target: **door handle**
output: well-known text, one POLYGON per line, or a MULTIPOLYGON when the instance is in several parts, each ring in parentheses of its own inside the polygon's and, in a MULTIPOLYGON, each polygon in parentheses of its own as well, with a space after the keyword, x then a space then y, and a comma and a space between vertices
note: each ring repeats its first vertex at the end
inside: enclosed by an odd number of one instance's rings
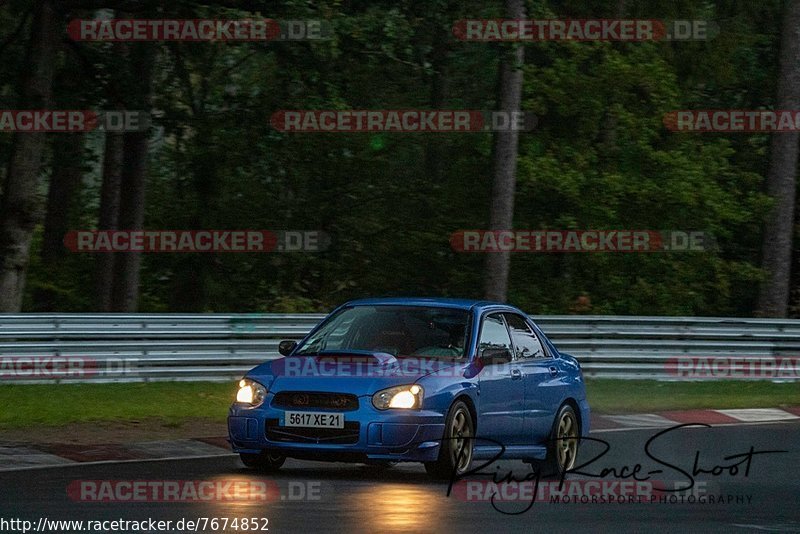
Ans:
POLYGON ((553 366, 549 367, 550 376, 555 376, 558 374, 558 370, 557 367, 553 366))
POLYGON ((511 378, 514 379, 521 379, 522 377, 522 372, 518 369, 512 369, 511 372, 511 378))

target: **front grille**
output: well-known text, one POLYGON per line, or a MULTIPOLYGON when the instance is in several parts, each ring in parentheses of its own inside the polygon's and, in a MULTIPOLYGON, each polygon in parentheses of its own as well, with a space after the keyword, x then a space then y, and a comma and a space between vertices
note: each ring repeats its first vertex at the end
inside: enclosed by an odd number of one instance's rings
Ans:
POLYGON ((359 438, 360 423, 355 421, 345 422, 344 428, 340 429, 336 428, 320 428, 286 427, 279 426, 279 419, 267 419, 265 422, 265 431, 266 437, 269 441, 276 442, 310 443, 331 444, 353 444, 358 442, 359 438))
POLYGON ((350 411, 357 410, 359 406, 358 396, 352 394, 319 392, 303 392, 283 391, 275 394, 272 404, 273 407, 284 408, 319 409, 342 411, 350 411))

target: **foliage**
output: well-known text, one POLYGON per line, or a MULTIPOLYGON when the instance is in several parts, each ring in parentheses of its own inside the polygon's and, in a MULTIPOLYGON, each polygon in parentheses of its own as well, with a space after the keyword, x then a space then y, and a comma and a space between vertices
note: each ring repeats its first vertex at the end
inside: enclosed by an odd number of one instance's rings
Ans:
MULTIPOLYGON (((448 237, 457 230, 487 226, 492 134, 287 134, 270 129, 270 115, 280 109, 388 109, 436 107, 436 83, 444 82, 441 108, 489 110, 495 107, 498 45, 457 41, 450 32, 455 19, 499 16, 501 6, 467 2, 322 2, 289 1, 264 16, 289 19, 326 19, 336 29, 333 40, 316 42, 224 43, 162 43, 156 60, 155 113, 146 210, 147 229, 295 229, 324 231, 333 238, 329 250, 315 253, 230 254, 146 254, 143 264, 141 311, 321 311, 352 297, 383 295, 481 296, 484 258, 451 250, 448 237)), ((607 229, 700 230, 714 235, 717 247, 703 252, 634 254, 514 254, 509 300, 534 314, 580 312, 634 314, 752 315, 757 285, 762 215, 768 204, 760 191, 768 160, 768 137, 754 134, 711 135, 667 132, 662 114, 676 109, 769 107, 773 100, 776 71, 780 2, 738 3, 689 0, 673 4, 534 0, 526 3, 530 17, 593 17, 702 18, 718 20, 721 33, 708 42, 602 43, 527 43, 523 107, 539 115, 537 130, 521 134, 515 226, 522 229, 607 229)), ((35 293, 44 287, 53 294, 59 311, 90 311, 92 255, 67 258, 55 274, 32 262, 25 308, 35 309, 35 293)), ((104 88, 118 69, 107 45, 80 43, 88 80, 84 96, 101 108, 109 103, 104 88)), ((83 192, 71 215, 74 228, 91 227, 97 219, 98 161, 93 161, 83 192)), ((3 52, 0 102, 12 107, 14 86, 9 80, 20 72, 23 43, 15 38, 3 52)), ((254 14, 183 1, 160 16, 235 18, 254 14)), ((20 2, 0 9, 6 39, 25 9, 20 2)), ((7 155, 8 136, 0 136, 0 156, 7 155)))

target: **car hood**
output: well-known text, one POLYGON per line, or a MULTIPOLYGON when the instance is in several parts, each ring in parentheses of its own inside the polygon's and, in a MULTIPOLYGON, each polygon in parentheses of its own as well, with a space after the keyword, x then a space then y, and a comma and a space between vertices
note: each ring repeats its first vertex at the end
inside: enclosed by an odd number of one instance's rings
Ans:
POLYGON ((346 392, 362 395, 370 395, 383 388, 412 383, 427 375, 465 364, 448 361, 441 361, 433 359, 404 357, 398 358, 386 353, 363 351, 324 351, 317 355, 284 357, 264 363, 253 369, 247 376, 262 383, 271 391, 275 392, 285 390, 297 391, 346 392))

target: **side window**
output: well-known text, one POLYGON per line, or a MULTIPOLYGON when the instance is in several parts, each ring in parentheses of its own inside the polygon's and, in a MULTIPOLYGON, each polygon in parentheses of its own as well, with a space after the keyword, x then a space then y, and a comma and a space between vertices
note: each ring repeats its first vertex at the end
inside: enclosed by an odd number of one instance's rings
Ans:
POLYGON ((539 339, 527 323, 521 316, 514 314, 504 314, 505 318, 511 331, 516 351, 517 358, 542 358, 547 355, 539 339))
POLYGON ((504 348, 511 351, 511 341, 505 325, 499 314, 491 315, 484 318, 481 330, 478 349, 480 354, 483 350, 488 348, 495 349, 500 349, 504 348))

